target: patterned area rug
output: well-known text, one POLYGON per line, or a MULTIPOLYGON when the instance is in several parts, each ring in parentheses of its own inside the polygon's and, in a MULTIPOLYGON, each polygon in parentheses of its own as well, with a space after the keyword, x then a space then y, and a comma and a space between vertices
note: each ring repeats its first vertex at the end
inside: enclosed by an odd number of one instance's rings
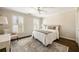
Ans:
POLYGON ((46 47, 41 43, 37 40, 32 38, 33 37, 28 37, 30 38, 25 38, 20 40, 12 41, 11 46, 11 52, 68 52, 68 47, 55 42, 54 42, 50 45, 47 47, 46 47))

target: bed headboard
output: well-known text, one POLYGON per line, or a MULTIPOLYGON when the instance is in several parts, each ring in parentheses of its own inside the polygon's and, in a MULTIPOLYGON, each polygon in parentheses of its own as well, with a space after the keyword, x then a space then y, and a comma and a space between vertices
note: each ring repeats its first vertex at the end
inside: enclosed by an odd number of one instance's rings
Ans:
POLYGON ((44 29, 48 29, 55 30, 59 30, 59 25, 43 25, 44 29))
POLYGON ((59 39, 59 27, 61 26, 57 25, 44 25, 45 29, 47 29, 48 31, 48 29, 52 30, 56 30, 57 34, 57 38, 59 39))
POLYGON ((47 29, 56 30, 58 30, 59 26, 57 25, 47 25, 47 29))

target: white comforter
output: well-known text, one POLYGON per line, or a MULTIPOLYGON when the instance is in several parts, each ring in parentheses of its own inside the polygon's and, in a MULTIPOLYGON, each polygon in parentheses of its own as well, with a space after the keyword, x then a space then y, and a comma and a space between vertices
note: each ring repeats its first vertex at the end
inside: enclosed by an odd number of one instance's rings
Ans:
POLYGON ((46 46, 49 44, 52 44, 53 41, 57 39, 57 34, 55 30, 35 30, 34 29, 33 34, 32 36, 40 41, 46 46))

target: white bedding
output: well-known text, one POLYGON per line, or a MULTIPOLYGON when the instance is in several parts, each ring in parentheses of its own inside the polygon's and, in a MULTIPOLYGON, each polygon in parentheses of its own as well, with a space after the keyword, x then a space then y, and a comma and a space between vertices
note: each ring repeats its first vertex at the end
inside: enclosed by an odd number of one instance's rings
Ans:
POLYGON ((52 44, 53 41, 57 39, 58 39, 57 32, 56 30, 44 30, 40 29, 42 30, 34 30, 32 36, 40 41, 46 46, 49 44, 52 44))

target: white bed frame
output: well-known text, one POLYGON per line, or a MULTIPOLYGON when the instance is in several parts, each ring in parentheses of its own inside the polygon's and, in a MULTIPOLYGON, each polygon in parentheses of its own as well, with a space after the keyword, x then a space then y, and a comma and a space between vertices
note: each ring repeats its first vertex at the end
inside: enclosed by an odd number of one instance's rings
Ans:
POLYGON ((49 26, 53 26, 57 28, 55 29, 57 32, 57 39, 59 39, 59 27, 61 26, 57 25, 46 25, 49 26))
MULTIPOLYGON (((37 39, 42 42, 46 47, 48 44, 52 44, 53 41, 57 39, 59 39, 59 25, 45 25, 47 28, 45 28, 45 29, 43 28, 45 30, 49 29, 49 26, 51 27, 55 27, 55 29, 54 30, 56 30, 56 35, 52 35, 52 34, 47 35, 49 36, 49 38, 48 37, 45 39, 45 37, 44 38, 41 37, 46 36, 43 33, 40 32, 37 32, 37 31, 33 31, 32 37, 33 36, 33 38, 37 39), (52 39, 50 37, 52 37, 52 39), (50 42, 48 42, 49 40, 50 42), (50 39, 49 39, 50 38, 50 39), (47 41, 46 40, 47 40, 47 41)), ((50 29, 53 30, 53 29, 50 29)))

